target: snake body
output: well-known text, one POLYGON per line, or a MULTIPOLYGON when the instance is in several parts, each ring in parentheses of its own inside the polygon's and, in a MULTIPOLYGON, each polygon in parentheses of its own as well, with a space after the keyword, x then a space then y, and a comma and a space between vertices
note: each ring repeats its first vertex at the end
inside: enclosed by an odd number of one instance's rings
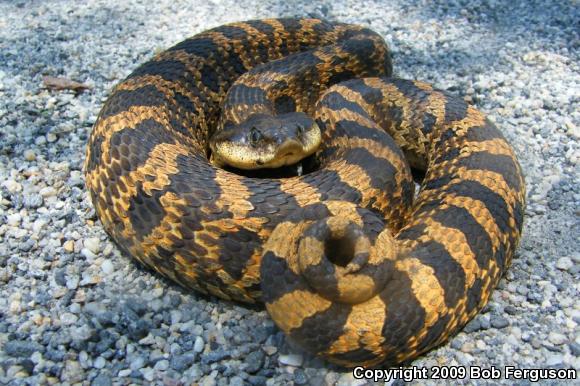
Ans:
POLYGON ((312 19, 270 19, 225 25, 199 34, 155 56, 116 86, 102 109, 89 139, 85 169, 87 186, 102 226, 124 252, 183 286, 224 298, 251 303, 263 301, 275 322, 286 334, 313 352, 345 366, 401 363, 438 345, 460 330, 484 305, 510 263, 522 231, 525 189, 521 169, 510 146, 490 121, 464 101, 421 82, 390 78, 391 64, 387 46, 377 33, 358 26, 312 19), (251 178, 214 166, 208 160, 208 140, 215 132, 262 112, 280 115, 299 112, 313 117, 321 131, 322 144, 317 153, 320 167, 304 175, 285 178, 251 178), (413 200, 413 183, 406 160, 425 173, 419 195, 413 200))

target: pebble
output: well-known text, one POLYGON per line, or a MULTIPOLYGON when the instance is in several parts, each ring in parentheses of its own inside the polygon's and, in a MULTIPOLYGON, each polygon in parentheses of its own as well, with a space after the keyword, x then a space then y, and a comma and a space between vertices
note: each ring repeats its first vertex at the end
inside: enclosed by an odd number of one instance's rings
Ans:
POLYGON ((204 347, 204 343, 203 339, 199 336, 195 339, 194 347, 193 348, 195 352, 199 353, 203 351, 204 347))
POLYGON ((130 367, 131 370, 139 370, 144 367, 145 363, 145 358, 141 356, 138 356, 131 362, 130 367))
POLYGON ((35 193, 31 194, 25 194, 23 198, 23 204, 25 208, 30 209, 37 209, 43 206, 44 202, 44 199, 42 195, 35 193))
POLYGON ((265 355, 263 351, 259 350, 251 352, 245 359, 246 365, 245 371, 250 374, 253 374, 259 371, 262 367, 264 363, 265 355))
POLYGON ((64 325, 69 325, 67 326, 73 325, 77 322, 78 318, 77 316, 71 313, 63 313, 60 318, 60 322, 64 325))
POLYGON ((556 345, 561 345, 567 342, 568 340, 565 335, 555 332, 550 332, 548 336, 548 340, 552 343, 556 345))
POLYGON ((91 262, 95 260, 98 256, 91 251, 90 249, 86 248, 82 248, 80 252, 81 254, 87 261, 91 262))
POLYGON ((561 270, 566 271, 570 270, 574 265, 574 264, 570 258, 568 257, 562 257, 558 259, 556 263, 556 267, 561 270))
POLYGON ((494 328, 501 329, 506 327, 509 326, 509 320, 506 318, 502 316, 496 316, 491 319, 491 324, 494 328))
POLYGON ((18 213, 13 213, 15 214, 8 215, 6 221, 7 224, 14 227, 18 227, 19 226, 22 219, 21 215, 18 213))
POLYGON ((151 382, 155 379, 155 373, 154 369, 150 368, 151 367, 147 367, 140 370, 141 374, 142 372, 143 377, 146 381, 151 382))
POLYGON ((94 378, 91 384, 91 386, 112 386, 113 382, 110 376, 106 374, 102 373, 101 373, 94 378))
POLYGON ((31 356, 35 352, 44 352, 44 346, 36 342, 29 341, 25 341, 13 340, 5 343, 4 347, 4 351, 7 355, 15 357, 27 357, 31 356))
POLYGON ((35 161, 36 159, 36 152, 35 154, 34 150, 28 149, 24 151, 23 156, 25 160, 30 161, 35 161))
POLYGON ((63 245, 63 249, 68 253, 70 253, 74 252, 74 241, 70 240, 67 240, 63 245))
POLYGON ((270 356, 274 355, 278 350, 277 347, 273 346, 265 345, 267 346, 263 346, 262 348, 267 355, 270 356))
POLYGON ((46 134, 46 140, 50 143, 55 142, 57 139, 57 135, 51 132, 46 134))
POLYGON ((367 383, 364 379, 355 379, 353 374, 352 372, 348 372, 341 375, 336 384, 336 386, 361 386, 367 383))
POLYGON ((115 269, 113 263, 109 260, 105 260, 101 265, 101 269, 106 275, 110 275, 114 273, 115 269))
POLYGON ((16 193, 22 191, 22 185, 19 183, 11 179, 8 179, 2 183, 2 186, 6 188, 10 193, 16 193))
POLYGON ((556 354, 555 355, 551 355, 547 357, 545 364, 549 367, 556 367, 562 364, 563 363, 563 359, 562 355, 556 354))
POLYGON ((166 371, 169 367, 169 361, 167 360, 160 360, 155 364, 154 369, 160 371, 166 371))
POLYGON ((100 251, 100 239, 95 237, 91 238, 89 238, 85 239, 83 243, 85 247, 86 248, 94 254, 97 255, 100 251))
POLYGON ((285 355, 280 355, 278 358, 279 363, 283 365, 285 365, 297 367, 302 365, 303 361, 303 356, 298 354, 287 354, 285 355))
POLYGON ((93 362, 93 366, 98 369, 101 369, 105 367, 106 363, 106 361, 103 357, 99 356, 93 362))

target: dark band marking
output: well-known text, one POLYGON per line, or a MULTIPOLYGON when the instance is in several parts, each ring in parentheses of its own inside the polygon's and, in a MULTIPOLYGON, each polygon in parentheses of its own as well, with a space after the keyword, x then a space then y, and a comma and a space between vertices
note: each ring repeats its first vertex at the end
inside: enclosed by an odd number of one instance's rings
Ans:
MULTIPOLYGON (((350 138, 369 139, 375 141, 383 138, 381 132, 374 127, 365 126, 357 122, 344 119, 335 123, 335 131, 333 137, 346 136, 350 138)), ((323 124, 326 126, 326 123, 323 124)))
MULTIPOLYGON (((221 47, 210 37, 195 37, 181 42, 167 50, 168 52, 177 51, 183 51, 190 55, 195 56, 202 58, 208 58, 212 54, 219 52, 221 47)), ((148 62, 151 63, 159 63, 157 62, 148 62)))
POLYGON ((421 263, 432 268, 436 277, 444 291, 444 295, 445 303, 448 308, 453 308, 464 295, 466 279, 464 270, 460 264, 449 254, 444 245, 434 241, 428 241, 419 245, 414 251, 412 256, 420 260, 421 263))
POLYGON ((516 228, 518 232, 522 231, 524 216, 524 204, 521 200, 516 200, 513 210, 514 210, 514 220, 516 224, 516 228))
POLYGON ((380 216, 374 211, 369 209, 363 208, 357 208, 356 210, 363 222, 362 230, 364 235, 368 238, 372 245, 378 236, 384 229, 386 225, 380 216))
POLYGON ((350 164, 357 165, 363 170, 365 170, 366 174, 370 180, 373 188, 381 190, 385 192, 397 192, 397 182, 396 178, 397 174, 401 172, 386 159, 377 157, 368 150, 364 148, 353 148, 347 150, 343 156, 343 158, 350 164))
POLYGON ((220 77, 217 72, 215 66, 208 64, 204 64, 200 70, 202 83, 210 90, 215 93, 218 93, 220 90, 220 86, 222 83, 220 77))
POLYGON ((422 223, 423 224, 418 224, 411 227, 406 228, 402 231, 401 231, 397 237, 398 240, 415 240, 419 239, 419 237, 425 234, 425 232, 427 225, 422 223))
POLYGON ((438 190, 450 184, 453 180, 457 179, 458 178, 453 175, 445 175, 443 176, 438 178, 432 179, 427 180, 423 186, 421 191, 434 190, 438 190))
POLYGON ((483 289, 483 280, 480 278, 476 278, 474 282, 467 292, 466 297, 467 300, 466 305, 466 313, 469 314, 479 307, 479 305, 481 302, 481 297, 483 289))
POLYGON ((133 106, 147 106, 152 107, 163 106, 167 104, 166 96, 158 89, 153 85, 145 85, 134 90, 119 90, 113 93, 109 98, 100 113, 99 117, 101 120, 118 114, 126 111, 133 106))
MULTIPOLYGON (((468 197, 482 202, 488 210, 502 234, 507 235, 511 234, 512 229, 510 225, 508 205, 500 195, 476 181, 467 180, 459 182, 448 187, 444 190, 448 194, 453 194, 459 196, 468 197)), ((505 261, 498 261, 498 265, 502 267, 505 261)))
POLYGON ((294 274, 287 264, 286 260, 277 256, 272 251, 267 251, 263 256, 260 268, 260 277, 269 279, 262 280, 262 288, 263 292, 261 300, 265 303, 270 304, 281 298, 286 294, 298 290, 309 290, 309 288, 300 276, 294 274))
POLYGON ((483 151, 481 152, 471 153, 469 156, 458 158, 455 165, 464 167, 471 170, 491 171, 501 175, 510 188, 518 191, 522 188, 519 176, 519 171, 512 156, 504 155, 498 155, 483 151))
POLYGON ((465 138, 470 142, 481 142, 495 140, 500 140, 505 141, 504 137, 501 133, 495 126, 495 125, 486 119, 485 125, 481 126, 473 126, 468 129, 465 138))
POLYGON ((123 168, 123 172, 119 175, 116 175, 114 180, 118 180, 121 176, 136 170, 145 164, 149 159, 149 153, 157 146, 163 143, 175 143, 175 139, 165 128, 162 124, 152 119, 148 119, 139 123, 132 129, 123 129, 114 133, 111 137, 109 157, 120 162, 123 168))
POLYGON ((302 342, 304 346, 309 348, 313 352, 317 353, 328 350, 332 344, 342 335, 344 326, 353 306, 341 303, 333 303, 328 309, 321 311, 303 320, 301 326, 290 331, 290 337, 302 342), (324 328, 319 327, 324 326, 324 328))
POLYGON ((424 326, 425 320, 425 311, 422 306, 416 298, 412 290, 412 283, 406 273, 394 271, 391 281, 379 295, 386 308, 386 314, 381 334, 385 339, 384 345, 397 348, 402 351, 407 345, 408 340, 415 335, 424 326))
POLYGON ((291 97, 286 95, 282 95, 274 100, 274 110, 276 114, 283 114, 293 112, 297 111, 296 110, 296 105, 294 99, 291 97))
POLYGON ((222 26, 217 28, 216 32, 218 32, 222 34, 226 39, 231 41, 234 40, 239 40, 243 39, 243 40, 247 39, 247 33, 243 28, 233 25, 225 25, 227 26, 222 26))
POLYGON ((493 250, 493 244, 486 230, 475 220, 470 212, 463 208, 450 205, 450 206, 440 210, 433 214, 433 219, 442 225, 449 228, 453 228, 463 233, 470 248, 474 254, 478 265, 480 269, 487 269, 487 263, 493 250))
POLYGON ((249 231, 245 229, 238 229, 234 232, 227 232, 220 241, 221 248, 220 250, 219 261, 225 271, 235 280, 240 280, 243 276, 247 263, 250 259, 254 251, 261 243, 260 237, 254 232, 249 231))
POLYGON ((420 106, 426 106, 428 98, 431 93, 420 88, 416 86, 413 81, 404 79, 397 78, 395 79, 390 79, 388 82, 395 85, 399 92, 401 92, 408 100, 412 101, 412 105, 416 108, 420 106))
POLYGON ((416 349, 417 351, 421 352, 429 348, 434 344, 439 342, 445 339, 447 337, 444 334, 448 326, 449 322, 451 318, 451 314, 446 314, 438 319, 433 325, 429 327, 427 333, 416 349))
POLYGON ((160 61, 153 61, 147 62, 136 69, 128 78, 134 78, 148 75, 151 76, 158 76, 170 82, 177 82, 183 80, 187 71, 184 63, 177 60, 162 60, 160 61))
POLYGON ((143 240, 160 222, 165 217, 165 212, 159 200, 164 193, 163 191, 159 191, 153 190, 151 196, 143 191, 141 182, 137 182, 136 187, 136 195, 129 200, 130 204, 128 212, 129 219, 138 239, 143 240))
POLYGON ((344 96, 339 93, 335 91, 330 91, 332 92, 327 93, 321 101, 321 106, 326 107, 332 110, 336 110, 345 109, 353 112, 358 114, 363 117, 368 117, 367 112, 357 103, 347 100, 344 96))
POLYGON ((457 159, 461 152, 461 149, 457 147, 447 147, 447 148, 441 151, 434 155, 435 158, 433 160, 434 162, 439 163, 447 161, 452 161, 456 159, 457 159))
POLYGON ((100 135, 93 134, 92 145, 89 152, 89 160, 87 166, 87 174, 91 172, 98 167, 102 156, 102 146, 104 138, 100 135))
POLYGON ((356 76, 356 74, 350 71, 340 71, 342 72, 337 72, 332 74, 330 77, 327 85, 329 86, 351 79, 356 76))
POLYGON ((462 99, 458 97, 445 93, 447 97, 445 101, 445 122, 459 121, 465 118, 467 115, 468 104, 462 99))
POLYGON ((425 136, 427 136, 432 132, 436 122, 436 118, 433 114, 426 112, 423 115, 422 123, 423 123, 422 131, 425 136))
POLYGON ((185 113, 198 114, 197 106, 187 97, 181 93, 176 91, 174 93, 174 100, 177 105, 180 109, 180 113, 185 113))
POLYGON ((376 358, 376 353, 373 352, 361 347, 355 350, 342 353, 332 354, 330 356, 331 358, 339 363, 364 363, 365 361, 369 361, 376 358))
POLYGON ((362 197, 361 192, 357 189, 342 181, 337 172, 323 169, 315 173, 311 173, 305 176, 303 181, 316 188, 321 195, 323 200, 342 200, 360 204, 362 197))

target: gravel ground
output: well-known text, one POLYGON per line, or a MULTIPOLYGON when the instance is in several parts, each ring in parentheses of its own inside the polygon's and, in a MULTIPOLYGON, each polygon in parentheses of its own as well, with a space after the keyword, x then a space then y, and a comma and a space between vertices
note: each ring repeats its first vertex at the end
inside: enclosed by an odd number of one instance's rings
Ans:
POLYGON ((198 383, 202 385, 363 384, 348 372, 305 354, 287 342, 263 311, 189 293, 137 266, 113 246, 98 223, 86 193, 81 170, 86 140, 102 103, 111 87, 153 54, 199 31, 231 21, 276 16, 311 15, 364 24, 383 34, 393 49, 397 75, 424 80, 465 97, 490 115, 513 144, 527 177, 528 199, 524 236, 512 267, 495 292, 488 307, 448 344, 413 362, 415 366, 545 367, 580 369, 580 230, 580 182, 579 42, 580 7, 576 1, 391 1, 324 1, 312 6, 309 1, 262 1, 234 0, 191 1, 159 0, 154 2, 100 0, 81 6, 81 2, 48 0, 0 2, 0 384, 90 383, 96 385, 153 383, 171 385, 198 383), (42 89, 42 75, 61 76, 87 83, 92 89, 79 95, 42 89))

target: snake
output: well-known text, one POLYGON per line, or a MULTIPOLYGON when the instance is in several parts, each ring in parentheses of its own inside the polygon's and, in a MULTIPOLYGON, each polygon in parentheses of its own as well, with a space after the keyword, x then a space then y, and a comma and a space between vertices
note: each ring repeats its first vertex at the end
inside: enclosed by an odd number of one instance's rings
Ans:
POLYGON ((306 350, 342 366, 394 365, 406 362, 444 343, 463 328, 485 305, 511 262, 521 236, 525 206, 525 181, 515 153, 498 128, 484 114, 458 97, 424 82, 393 77, 391 51, 381 35, 363 26, 310 18, 280 18, 231 23, 199 33, 154 56, 114 87, 101 109, 88 140, 84 170, 87 188, 101 225, 123 253, 183 287, 223 299, 248 303, 263 303, 276 325, 293 341, 306 350), (286 167, 293 171, 287 175, 276 175, 286 167))

